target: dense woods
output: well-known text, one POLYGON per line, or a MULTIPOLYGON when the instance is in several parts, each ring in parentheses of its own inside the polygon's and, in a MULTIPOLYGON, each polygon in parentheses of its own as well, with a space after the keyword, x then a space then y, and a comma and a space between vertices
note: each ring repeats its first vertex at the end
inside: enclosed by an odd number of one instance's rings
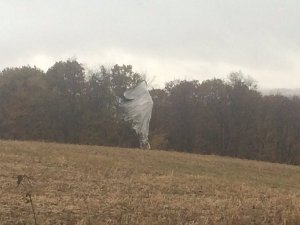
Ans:
MULTIPOLYGON (((152 148, 209 154, 215 154, 293 164, 300 164, 300 97, 289 98, 279 95, 262 96, 257 90, 255 81, 244 76, 240 73, 231 73, 227 80, 213 79, 201 82, 195 81, 178 80, 167 83, 163 89, 154 89, 150 90, 154 103, 152 118, 150 125, 150 141, 152 148)), ((116 65, 111 68, 100 67, 97 71, 87 72, 83 66, 75 60, 56 62, 46 73, 35 67, 7 68, 0 72, 0 138, 5 139, 52 141, 59 142, 134 147, 138 146, 138 140, 130 124, 122 119, 122 112, 119 107, 119 99, 124 91, 140 82, 143 78, 140 74, 136 73, 130 65, 116 65)))

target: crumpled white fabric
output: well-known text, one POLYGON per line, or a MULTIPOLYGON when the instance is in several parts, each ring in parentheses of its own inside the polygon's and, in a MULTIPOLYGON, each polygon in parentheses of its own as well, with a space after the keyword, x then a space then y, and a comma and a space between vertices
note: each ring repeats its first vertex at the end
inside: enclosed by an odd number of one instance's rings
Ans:
POLYGON ((149 125, 151 117, 153 105, 153 101, 149 92, 147 88, 147 84, 144 80, 135 87, 125 91, 124 94, 125 100, 121 102, 121 106, 125 112, 125 120, 133 122, 133 128, 140 137, 140 142, 141 148, 151 148, 148 141, 149 129, 149 125))

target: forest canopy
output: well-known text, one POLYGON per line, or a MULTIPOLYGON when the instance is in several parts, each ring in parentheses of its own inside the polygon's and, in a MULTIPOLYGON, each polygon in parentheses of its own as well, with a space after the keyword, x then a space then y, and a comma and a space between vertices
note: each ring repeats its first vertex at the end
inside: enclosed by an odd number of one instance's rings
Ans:
MULTIPOLYGON (((273 95, 263 96, 257 89, 257 85, 255 81, 239 72, 230 73, 227 80, 213 79, 202 81, 177 80, 166 83, 164 88, 150 90, 154 105, 150 127, 150 134, 149 138, 152 148, 207 154, 214 154, 292 164, 300 164, 300 98, 296 96, 290 98, 279 95, 273 95)), ((34 140, 82 144, 134 147, 138 147, 138 139, 130 123, 123 120, 122 111, 119 106, 118 97, 122 97, 125 90, 136 85, 144 79, 142 75, 134 71, 131 65, 116 65, 110 68, 102 66, 94 72, 89 72, 76 60, 58 61, 45 72, 35 67, 25 66, 5 69, 0 72, 0 139, 34 140)))

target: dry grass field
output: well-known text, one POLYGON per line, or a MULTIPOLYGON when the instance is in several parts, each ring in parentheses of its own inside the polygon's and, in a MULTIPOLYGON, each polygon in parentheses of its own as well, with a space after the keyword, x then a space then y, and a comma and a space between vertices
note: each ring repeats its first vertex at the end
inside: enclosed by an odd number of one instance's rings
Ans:
POLYGON ((241 225, 286 224, 291 225, 300 223, 300 167, 212 156, 208 156, 151 150, 126 149, 103 147, 32 142, 0 141, 0 224, 10 224, 27 225, 35 223, 30 202, 26 203, 26 193, 30 192, 37 219, 37 224, 65 224, 71 225, 96 224, 160 225, 193 224, 224 225, 228 224, 241 225), (28 184, 28 179, 24 179, 18 187, 17 183, 17 175, 25 175, 29 177, 32 183, 28 184))

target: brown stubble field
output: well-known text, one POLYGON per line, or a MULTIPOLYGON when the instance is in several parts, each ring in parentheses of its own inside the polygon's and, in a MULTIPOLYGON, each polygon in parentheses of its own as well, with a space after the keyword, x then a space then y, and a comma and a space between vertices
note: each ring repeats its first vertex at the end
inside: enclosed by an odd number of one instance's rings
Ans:
POLYGON ((0 224, 14 224, 23 225, 34 224, 31 204, 26 202, 25 196, 27 192, 31 193, 38 224, 92 224, 126 224, 152 225, 200 224, 217 225, 232 224, 238 225, 265 224, 300 224, 300 167, 227 158, 228 157, 209 156, 150 150, 127 149, 34 142, 0 141, 0 224), (17 187, 17 175, 27 175, 32 183, 30 185, 24 181, 17 187))

